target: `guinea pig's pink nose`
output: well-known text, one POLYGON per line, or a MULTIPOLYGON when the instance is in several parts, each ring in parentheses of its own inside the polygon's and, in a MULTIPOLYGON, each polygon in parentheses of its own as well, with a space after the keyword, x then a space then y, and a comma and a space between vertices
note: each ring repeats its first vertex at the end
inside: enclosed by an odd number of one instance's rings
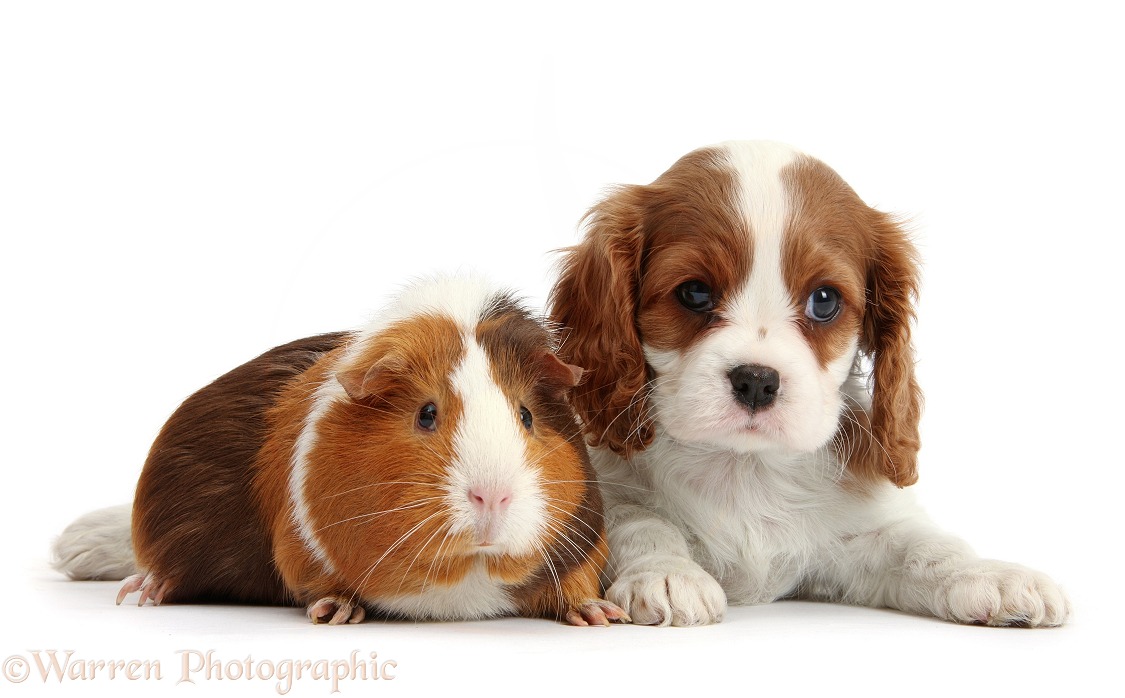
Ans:
POLYGON ((468 492, 468 499, 474 507, 483 512, 501 512, 507 509, 511 503, 512 493, 510 489, 479 486, 472 486, 468 492))

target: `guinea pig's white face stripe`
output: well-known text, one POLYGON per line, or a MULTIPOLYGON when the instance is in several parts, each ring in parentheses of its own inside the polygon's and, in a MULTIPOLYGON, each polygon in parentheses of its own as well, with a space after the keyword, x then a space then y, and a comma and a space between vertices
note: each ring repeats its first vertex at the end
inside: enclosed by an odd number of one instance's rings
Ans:
POLYGON ((316 534, 316 528, 313 523, 305 488, 309 467, 309 457, 316 443, 317 425, 335 402, 347 399, 347 395, 337 380, 327 380, 320 385, 313 397, 312 406, 307 415, 295 445, 291 462, 289 489, 292 508, 291 517, 305 547, 324 568, 327 574, 335 574, 335 567, 329 558, 324 547, 316 534))
POLYGON ((528 465, 527 442, 517 409, 496 384, 487 354, 471 334, 464 336, 465 352, 461 362, 452 372, 451 387, 461 400, 462 408, 454 438, 454 459, 449 472, 447 500, 453 532, 468 531, 480 541, 488 541, 497 553, 516 555, 531 553, 542 538, 546 509, 542 488, 537 473, 528 465), (495 498, 495 502, 473 502, 474 491, 495 498))

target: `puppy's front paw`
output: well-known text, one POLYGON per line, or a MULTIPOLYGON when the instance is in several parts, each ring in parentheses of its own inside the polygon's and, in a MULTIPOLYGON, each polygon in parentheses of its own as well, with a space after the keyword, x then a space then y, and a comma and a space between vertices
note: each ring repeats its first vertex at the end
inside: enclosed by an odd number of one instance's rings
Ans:
POLYGON ((685 626, 710 624, 721 621, 727 605, 725 592, 717 581, 692 560, 674 556, 649 556, 622 570, 607 591, 607 598, 625 610, 635 624, 685 626))
POLYGON ((941 593, 944 598, 944 618, 962 623, 999 626, 1040 627, 1062 625, 1070 616, 1070 604, 1064 592, 1048 577, 1041 573, 1015 564, 986 560, 981 560, 953 572, 942 586, 941 593))

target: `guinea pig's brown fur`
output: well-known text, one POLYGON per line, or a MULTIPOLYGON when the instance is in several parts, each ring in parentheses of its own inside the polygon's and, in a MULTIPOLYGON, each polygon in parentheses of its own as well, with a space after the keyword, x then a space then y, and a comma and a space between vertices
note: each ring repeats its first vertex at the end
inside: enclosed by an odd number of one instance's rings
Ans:
POLYGON ((245 603, 288 604, 295 601, 274 566, 270 520, 258 505, 252 482, 258 453, 273 426, 266 415, 288 386, 347 338, 344 332, 299 340, 273 349, 226 374, 188 398, 166 422, 152 446, 137 487, 133 509, 133 545, 141 570, 155 570, 175 590, 153 598, 186 601, 228 601, 245 603))
POLYGON ((357 332, 321 335, 280 346, 237 368, 190 397, 169 419, 152 447, 136 490, 131 531, 139 573, 127 579, 118 599, 139 590, 141 603, 220 601, 304 606, 313 622, 359 622, 367 613, 423 619, 461 619, 513 614, 561 619, 581 625, 628 619, 620 609, 601 599, 598 576, 607 556, 599 491, 568 398, 582 372, 555 357, 553 333, 514 300, 472 279, 441 277, 405 289, 369 329, 357 332))

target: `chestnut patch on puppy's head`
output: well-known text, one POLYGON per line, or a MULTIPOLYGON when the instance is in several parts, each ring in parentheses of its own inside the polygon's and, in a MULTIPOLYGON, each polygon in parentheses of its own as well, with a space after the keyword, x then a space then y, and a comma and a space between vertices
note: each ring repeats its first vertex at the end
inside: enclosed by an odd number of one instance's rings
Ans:
POLYGON ((853 404, 845 404, 838 437, 840 455, 853 473, 866 480, 889 479, 898 486, 912 485, 917 479, 916 460, 919 443, 918 426, 923 398, 915 380, 911 333, 918 282, 917 254, 904 229, 892 216, 868 207, 834 171, 815 159, 804 156, 783 171, 794 209, 787 231, 784 274, 795 299, 825 284, 839 289, 843 304, 840 315, 832 323, 810 324, 804 331, 822 364, 841 354, 858 332, 860 349, 873 359, 873 388, 870 414, 853 404))
POLYGON ((790 214, 783 239, 782 274, 790 292, 802 331, 819 362, 821 368, 842 357, 858 334, 864 315, 867 260, 872 246, 869 221, 869 209, 836 173, 818 160, 803 155, 782 170, 781 175, 790 199, 790 214), (838 294, 838 309, 830 321, 821 322, 807 316, 806 309, 810 295, 821 289, 835 290, 838 294))
POLYGON ((585 239, 566 253, 559 280, 551 294, 552 317, 567 333, 560 348, 560 358, 589 372, 574 392, 573 403, 584 421, 587 440, 591 446, 605 446, 626 456, 644 449, 655 436, 646 404, 651 376, 642 344, 657 348, 685 350, 717 322, 715 314, 690 310, 677 296, 676 289, 687 282, 698 281, 719 301, 749 274, 752 251, 748 232, 737 205, 737 181, 720 148, 704 148, 685 155, 652 184, 618 187, 587 213, 585 239))
POLYGON ((637 322, 644 343, 652 348, 685 350, 719 319, 718 310, 724 298, 745 281, 752 264, 752 248, 750 232, 738 206, 737 181, 721 150, 709 148, 687 154, 643 191, 643 250, 641 261, 637 322), (708 291, 713 310, 693 310, 685 306, 676 293, 680 285, 695 281, 708 291))

